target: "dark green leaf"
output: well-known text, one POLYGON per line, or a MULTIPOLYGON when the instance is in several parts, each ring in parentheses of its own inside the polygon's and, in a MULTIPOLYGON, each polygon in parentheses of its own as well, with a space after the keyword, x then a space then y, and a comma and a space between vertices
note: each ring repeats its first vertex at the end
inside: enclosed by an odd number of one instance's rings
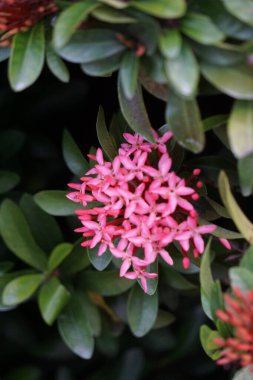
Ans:
POLYGON ((4 289, 3 294, 3 303, 8 306, 16 305, 30 298, 40 285, 44 279, 44 275, 40 274, 28 274, 16 278, 12 280, 8 283, 4 289))
POLYGON ((60 313, 69 301, 70 295, 66 288, 61 284, 57 278, 52 278, 42 286, 39 293, 38 300, 40 311, 42 316, 44 320, 48 325, 52 325, 60 313))
POLYGON ((232 287, 237 288, 244 292, 249 291, 253 289, 253 272, 248 269, 241 267, 234 267, 229 270, 229 275, 232 287))
POLYGON ((42 374, 40 370, 36 367, 32 366, 23 366, 14 369, 9 372, 8 373, 8 374, 3 377, 3 380, 18 380, 16 379, 23 380, 41 380, 42 378, 42 374))
POLYGON ((80 209, 81 205, 70 200, 66 196, 67 193, 65 191, 57 190, 50 190, 46 191, 42 191, 36 194, 34 197, 35 202, 46 212, 51 215, 58 216, 64 216, 73 215, 76 210, 80 209))
POLYGON ((228 135, 230 143, 231 149, 235 156, 240 159, 252 153, 253 153, 253 101, 249 101, 237 100, 234 104, 229 120, 228 125, 228 135))
POLYGON ((209 240, 208 244, 205 249, 205 251, 202 258, 200 268, 200 274, 201 296, 201 301, 203 309, 206 315, 211 319, 212 319, 211 303, 211 298, 212 288, 214 284, 213 275, 212 277, 211 267, 210 248, 211 240, 209 240))
POLYGON ((203 75, 210 83, 226 94, 237 99, 243 99, 247 100, 253 99, 253 77, 251 68, 243 65, 239 65, 227 67, 219 66, 206 63, 202 63, 201 68, 203 75))
POLYGON ((99 20, 107 23, 118 24, 133 23, 137 22, 137 20, 126 13, 124 13, 121 11, 119 11, 110 7, 101 5, 101 6, 97 8, 92 12, 92 16, 99 20))
POLYGON ((101 315, 97 306, 93 303, 91 299, 86 293, 82 294, 82 302, 84 307, 86 311, 87 320, 88 320, 91 330, 93 336, 97 337, 100 335, 102 326, 101 325, 102 321, 101 319, 101 315))
POLYGON ((132 99, 135 94, 137 86, 138 81, 139 63, 139 59, 134 51, 127 51, 124 55, 120 68, 119 73, 119 78, 124 94, 127 99, 132 99))
POLYGON ((5 243, 10 250, 23 261, 36 268, 42 270, 46 269, 46 256, 44 252, 36 243, 32 235, 31 231, 27 222, 20 208, 12 201, 7 199, 2 203, 0 211, 0 229, 2 237, 5 243))
POLYGON ((176 140, 177 140, 180 145, 196 153, 200 152, 204 148, 205 138, 202 124, 201 122, 200 113, 197 102, 194 100, 185 100, 179 97, 175 94, 171 92, 169 98, 168 103, 166 109, 166 119, 169 127, 172 131, 176 140))
POLYGON ((112 259, 112 255, 109 249, 108 249, 100 256, 98 256, 98 246, 92 249, 88 247, 87 248, 89 259, 92 264, 97 270, 102 271, 108 266, 112 259))
POLYGON ((185 18, 183 18, 181 26, 183 32, 189 37, 203 44, 215 44, 219 42, 225 38, 225 36, 216 26, 209 17, 202 14, 194 13, 188 13, 185 18))
POLYGON ((74 174, 78 177, 82 177, 85 173, 87 171, 90 169, 89 164, 82 153, 71 135, 68 130, 65 129, 63 133, 63 153, 64 159, 68 167, 71 171, 74 174))
POLYGON ((222 0, 224 5, 231 14, 243 22, 250 25, 251 26, 253 26, 253 4, 252 0, 222 0))
POLYGON ((158 292, 151 296, 146 294, 145 294, 143 290, 137 285, 131 290, 130 296, 129 294, 127 313, 129 325, 134 335, 138 337, 141 337, 145 335, 150 331, 154 324, 156 320, 158 311, 158 292))
POLYGON ((136 132, 149 141, 153 142, 154 140, 152 132, 152 128, 145 106, 143 99, 141 88, 140 86, 137 87, 137 91, 131 100, 127 99, 124 94, 120 79, 118 81, 118 93, 120 105, 122 112, 130 127, 136 132))
POLYGON ((181 47, 180 53, 173 59, 168 59, 165 63, 165 70, 168 77, 170 83, 175 91, 179 94, 185 97, 192 97, 196 92, 198 84, 199 78, 199 69, 198 64, 192 51, 190 47, 184 42, 181 47))
POLYGON ((196 55, 208 63, 220 66, 231 66, 237 64, 243 64, 246 59, 246 55, 237 45, 233 45, 226 43, 220 43, 213 46, 204 46, 200 44, 192 42, 191 44, 196 55))
POLYGON ((1 262, 0 263, 0 277, 5 274, 7 273, 13 268, 14 264, 12 262, 8 261, 3 261, 1 262))
POLYGON ((197 289, 196 285, 193 284, 188 280, 181 274, 177 271, 169 267, 163 267, 163 271, 164 277, 163 277, 167 284, 173 288, 179 290, 187 290, 185 291, 191 290, 195 290, 197 289))
POLYGON ((125 50, 125 46, 118 40, 115 32, 111 30, 103 29, 92 29, 84 31, 79 31, 75 33, 67 45, 65 45, 62 49, 58 49, 58 53, 65 59, 71 62, 76 63, 91 63, 91 62, 111 57, 125 50))
POLYGON ((70 77, 68 69, 66 65, 63 61, 56 53, 53 48, 51 44, 50 43, 47 47, 46 54, 46 58, 47 64, 51 72, 61 81, 65 83, 69 82, 70 77))
POLYGON ((186 4, 184 0, 176 0, 178 1, 170 0, 143 0, 135 1, 137 0, 131 0, 130 5, 142 11, 157 17, 164 18, 175 18, 183 16, 186 10, 186 4))
POLYGON ((0 194, 1 194, 5 193, 13 189, 19 183, 20 179, 20 178, 16 173, 8 171, 2 171, 1 169, 0 174, 0 194))
POLYGON ((207 118, 202 121, 204 130, 206 132, 210 130, 212 130, 225 124, 228 120, 228 115, 216 115, 207 118))
POLYGON ((69 243, 61 243, 54 248, 49 258, 48 263, 48 269, 51 271, 58 267, 65 258, 69 255, 73 248, 73 245, 69 243))
POLYGON ((44 251, 48 253, 58 244, 63 241, 63 236, 61 231, 55 219, 51 216, 42 210, 34 201, 33 197, 25 193, 20 200, 20 206, 26 218, 33 236, 35 240, 38 244, 44 251))
POLYGON ((60 269, 63 273, 68 275, 72 275, 86 268, 90 265, 90 261, 87 252, 87 248, 81 246, 79 239, 75 244, 72 250, 68 256, 65 259, 60 268, 60 269))
POLYGON ((81 67, 84 73, 90 76, 108 76, 112 74, 115 71, 119 69, 122 58, 122 54, 121 52, 118 54, 116 54, 104 59, 102 59, 88 63, 81 64, 81 67))
POLYGON ((170 59, 172 59, 178 56, 181 50, 182 40, 181 36, 178 30, 176 29, 164 29, 159 39, 159 44, 160 50, 164 57, 170 59))
POLYGON ((68 347, 77 355, 84 359, 90 359, 93 353, 94 347, 94 339, 92 335, 92 331, 88 319, 87 314, 88 312, 83 301, 81 294, 76 294, 72 296, 70 301, 60 316, 58 320, 58 326, 60 334, 62 338, 68 347))
POLYGON ((84 2, 78 2, 71 5, 61 13, 56 22, 54 30, 54 34, 53 38, 55 46, 58 48, 62 48, 69 40, 81 22, 82 22, 86 19, 90 12, 94 10, 99 4, 97 1, 91 0, 87 0, 84 2))
POLYGON ((240 261, 240 267, 245 268, 253 272, 253 246, 249 246, 249 247, 245 253, 243 255, 240 261))
POLYGON ((37 23, 32 29, 26 32, 20 32, 15 35, 11 52, 11 56, 9 61, 8 74, 11 86, 14 91, 21 91, 33 84, 39 76, 43 67, 45 51, 45 40, 44 27, 43 23, 37 23))
POLYGON ((171 313, 166 311, 160 310, 159 309, 155 323, 152 328, 153 329, 158 329, 166 327, 173 323, 175 320, 175 316, 171 313))
POLYGON ((117 157, 117 151, 112 141, 105 122, 104 112, 101 106, 99 109, 96 125, 97 136, 100 144, 103 150, 106 154, 109 159, 113 160, 116 155, 117 157))
POLYGON ((252 172, 253 164, 253 154, 251 154, 239 160, 238 161, 238 172, 241 190, 241 191, 244 196, 248 196, 252 193, 253 185, 253 170, 252 172))

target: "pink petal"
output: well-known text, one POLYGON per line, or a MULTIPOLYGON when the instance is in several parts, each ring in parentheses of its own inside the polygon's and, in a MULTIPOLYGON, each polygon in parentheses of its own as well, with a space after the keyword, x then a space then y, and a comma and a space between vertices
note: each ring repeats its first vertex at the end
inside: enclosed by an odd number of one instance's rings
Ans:
POLYGON ((199 253, 203 253, 204 249, 204 242, 201 236, 197 234, 195 234, 193 238, 194 245, 196 249, 197 249, 199 253))
POLYGON ((107 244, 103 243, 102 243, 99 248, 98 252, 98 256, 102 256, 104 252, 105 252, 107 248, 107 244))
POLYGON ((121 266, 120 271, 120 277, 124 277, 126 275, 126 271, 127 272, 131 265, 131 260, 127 259, 125 260, 124 260, 121 266))
POLYGON ((184 199, 180 198, 178 198, 178 205, 182 208, 188 211, 194 210, 193 209, 193 207, 191 203, 184 199))
POLYGON ((101 241, 102 237, 102 233, 100 232, 96 234, 92 240, 91 245, 90 243, 90 248, 93 248, 101 241))
POLYGON ((159 169, 162 175, 163 176, 167 175, 171 167, 172 161, 169 157, 168 154, 163 154, 159 161, 158 166, 159 169))
POLYGON ((189 187, 182 187, 184 186, 177 188, 176 190, 176 194, 181 196, 185 196, 193 194, 195 192, 194 189, 193 189, 189 187))
POLYGON ((162 249, 159 253, 160 253, 160 255, 163 259, 168 265, 173 265, 173 260, 170 255, 167 251, 162 249))
POLYGON ((143 275, 141 278, 140 276, 140 281, 143 289, 146 294, 147 292, 147 281, 145 277, 143 275))
POLYGON ((136 272, 127 272, 124 276, 125 278, 132 279, 132 280, 137 279, 138 275, 136 272))
POLYGON ((190 265, 190 261, 188 257, 184 257, 182 261, 184 269, 188 269, 190 265))
POLYGON ((225 245, 223 246, 229 250, 231 250, 231 248, 232 248, 230 243, 227 239, 223 238, 219 238, 219 240, 221 243, 221 244, 225 245))
POLYGON ((213 232, 215 229, 216 231, 217 226, 215 225, 209 224, 211 225, 203 225, 196 228, 196 231, 200 234, 205 234, 213 232))

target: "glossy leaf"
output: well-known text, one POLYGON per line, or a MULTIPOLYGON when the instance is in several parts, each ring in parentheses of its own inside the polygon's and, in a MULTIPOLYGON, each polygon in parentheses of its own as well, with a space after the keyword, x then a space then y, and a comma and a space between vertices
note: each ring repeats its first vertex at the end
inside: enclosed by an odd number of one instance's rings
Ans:
POLYGON ((203 123, 203 127, 205 132, 212 130, 219 127, 223 125, 227 122, 228 118, 228 115, 216 115, 207 118, 202 121, 203 123))
POLYGON ((240 159, 252 153, 253 153, 253 101, 248 101, 238 100, 234 103, 232 111, 230 115, 228 126, 228 135, 230 143, 231 149, 235 156, 240 159))
POLYGON ((221 43, 214 45, 210 45, 206 46, 202 44, 196 42, 192 42, 191 44, 196 55, 209 64, 212 64, 220 66, 230 66, 238 64, 243 64, 246 59, 246 54, 237 45, 233 45, 226 43, 221 43))
POLYGON ((164 278, 165 282, 171 287, 178 290, 187 290, 185 291, 191 290, 195 290, 197 289, 196 285, 195 285, 192 283, 185 277, 177 271, 171 268, 167 267, 163 269, 164 278))
POLYGON ((139 59, 133 51, 127 51, 124 55, 124 56, 122 60, 119 72, 119 78, 124 94, 127 99, 132 99, 135 94, 137 87, 138 81, 139 63, 139 59))
POLYGON ((248 269, 241 267, 234 267, 229 270, 229 275, 232 287, 237 288, 244 292, 249 291, 253 289, 253 273, 248 269))
POLYGON ((72 275, 76 273, 81 271, 86 268, 90 265, 90 262, 87 251, 87 248, 81 246, 80 240, 78 240, 75 244, 72 250, 69 255, 65 258, 61 265, 60 269, 64 274, 68 275, 72 275))
POLYGON ((159 39, 159 47, 162 54, 165 58, 172 59, 178 56, 181 50, 182 40, 181 35, 177 29, 164 29, 159 39))
POLYGON ((158 292, 151 296, 146 294, 139 286, 135 286, 131 291, 128 301, 127 312, 129 325, 131 330, 135 336, 140 337, 144 336, 150 331, 154 324, 156 320, 158 311, 158 292))
POLYGON ((63 140, 62 144, 63 150, 63 156, 66 163, 68 167, 71 171, 74 174, 78 177, 82 177, 85 173, 87 171, 90 169, 89 164, 85 158, 83 153, 80 150, 69 131, 65 129, 63 133, 63 140))
POLYGON ((77 209, 81 207, 79 203, 75 203, 66 197, 67 192, 60 190, 49 190, 47 191, 42 191, 38 193, 33 197, 35 201, 43 210, 51 215, 58 216, 64 216, 73 215, 77 209))
POLYGON ((101 6, 97 8, 92 12, 92 16, 101 21, 104 22, 115 24, 124 24, 133 23, 137 22, 137 20, 126 13, 124 13, 121 11, 119 11, 110 7, 101 5, 101 6))
POLYGON ((10 250, 23 261, 32 266, 38 269, 42 270, 46 269, 46 256, 43 250, 38 246, 33 237, 31 231, 27 222, 20 208, 12 201, 7 199, 2 203, 0 211, 0 229, 2 237, 5 243, 10 250))
POLYGON ((194 40, 203 44, 215 44, 219 42, 225 38, 225 36, 217 27, 210 18, 202 14, 194 13, 188 13, 185 18, 183 18, 181 26, 182 30, 186 35, 194 40))
POLYGON ((175 317, 172 313, 163 310, 159 310, 157 316, 155 323, 152 328, 153 329, 158 329, 163 328, 168 326, 174 322, 176 318, 175 317))
POLYGON ((251 154, 246 156, 238 161, 238 172, 241 190, 241 191, 244 196, 248 196, 252 193, 253 187, 253 170, 252 172, 253 164, 253 153, 251 154))
POLYGON ((20 177, 15 173, 10 171, 6 171, 0 170, 0 194, 6 193, 7 192, 11 190, 15 187, 16 187, 20 180, 20 177))
POLYGON ((171 92, 169 98, 166 109, 166 120, 170 129, 171 129, 174 134, 175 138, 180 145, 196 153, 200 152, 204 148, 205 138, 202 123, 201 124, 200 112, 196 100, 185 100, 179 97, 175 94, 171 92))
POLYGON ((69 243, 61 243, 54 248, 49 258, 48 263, 48 268, 49 270, 53 270, 58 267, 61 263, 70 253, 72 251, 73 245, 69 243))
POLYGON ((250 25, 251 26, 253 26, 253 4, 251 0, 222 0, 224 5, 231 14, 243 22, 250 25))
POLYGON ((138 84, 137 90, 135 94, 132 99, 127 99, 124 93, 121 82, 122 81, 118 80, 118 91, 119 101, 122 112, 130 127, 136 132, 149 141, 153 143, 154 139, 152 133, 152 128, 144 103, 141 88, 138 84))
POLYGON ((4 289, 3 294, 3 303, 8 306, 15 305, 21 303, 30 298, 40 285, 44 279, 44 275, 40 274, 28 274, 16 278, 9 282, 4 289))
POLYGON ((173 0, 143 0, 135 1, 137 0, 132 0, 129 4, 136 8, 138 8, 137 9, 157 17, 164 18, 175 18, 183 16, 186 10, 186 5, 184 1, 182 0, 177 0, 176 2, 173 0))
POLYGON ((215 65, 206 63, 202 63, 201 68, 203 76, 213 85, 221 91, 230 96, 237 99, 241 99, 248 100, 253 99, 253 81, 252 70, 250 67, 239 65, 228 67, 215 65))
POLYGON ((33 84, 39 76, 43 68, 45 49, 45 37, 44 26, 42 23, 38 23, 30 30, 26 32, 20 32, 15 35, 13 42, 13 46, 11 50, 11 55, 8 68, 8 75, 11 86, 14 91, 21 91, 33 84))
POLYGON ((208 356, 213 360, 217 360, 220 356, 220 348, 214 343, 214 339, 218 337, 219 337, 219 335, 218 331, 211 330, 207 325, 202 325, 200 329, 200 340, 203 347, 203 348, 208 356))
POLYGON ((69 301, 70 295, 66 288, 63 286, 57 278, 52 278, 42 286, 39 293, 38 301, 41 314, 44 320, 48 325, 52 325, 60 313, 69 301))
POLYGON ((173 59, 168 59, 165 63, 165 70, 168 77, 170 83, 174 90, 180 95, 187 97, 191 97, 195 94, 198 85, 199 77, 199 71, 198 64, 192 51, 190 47, 184 42, 181 47, 180 53, 173 59))
POLYGON ((87 248, 89 259, 92 264, 97 270, 102 271, 108 266, 112 259, 112 255, 109 249, 108 249, 100 256, 98 256, 98 246, 92 249, 88 247, 87 248))
POLYGON ((221 172, 219 176, 218 185, 219 183, 219 189, 222 200, 230 215, 238 229, 245 238, 250 244, 253 244, 253 225, 244 214, 238 205, 234 197, 231 192, 229 182, 225 172, 221 172))
POLYGON ((69 82, 70 76, 68 69, 66 65, 63 61, 56 53, 51 45, 52 44, 48 44, 46 51, 46 59, 48 67, 54 76, 58 78, 61 81, 65 83, 69 82))
POLYGON ((104 59, 102 59, 95 61, 81 64, 81 68, 84 73, 90 76, 108 76, 112 74, 115 71, 119 69, 122 58, 122 54, 121 52, 119 53, 111 56, 104 59))
POLYGON ((103 150, 106 154, 109 159, 113 160, 116 155, 117 157, 117 151, 111 138, 106 126, 103 108, 101 106, 99 109, 96 125, 97 136, 100 144, 103 150))
POLYGON ((61 13, 56 22, 54 30, 54 34, 53 38, 56 48, 60 48, 64 46, 69 40, 81 22, 85 20, 91 11, 95 9, 98 5, 98 2, 93 0, 87 0, 84 2, 78 2, 71 5, 61 13))
POLYGON ((68 347, 77 355, 84 359, 90 359, 93 353, 94 349, 94 339, 92 335, 92 330, 88 320, 86 307, 83 302, 81 294, 73 294, 70 301, 63 311, 58 319, 58 326, 60 334, 62 338, 68 347))
POLYGON ((210 239, 206 247, 201 260, 200 271, 200 281, 201 287, 209 299, 211 298, 211 293, 214 282, 211 270, 211 264, 210 249, 211 241, 210 239))

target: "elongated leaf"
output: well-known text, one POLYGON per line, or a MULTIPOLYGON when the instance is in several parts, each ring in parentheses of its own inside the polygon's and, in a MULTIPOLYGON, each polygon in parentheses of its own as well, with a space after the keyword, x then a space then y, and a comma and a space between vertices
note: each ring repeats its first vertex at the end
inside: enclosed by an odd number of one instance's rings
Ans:
POLYGON ((81 271, 86 268, 90 265, 90 261, 87 252, 87 248, 81 246, 80 244, 80 240, 78 240, 75 244, 72 250, 68 256, 66 257, 61 265, 60 269, 64 274, 71 275, 81 271))
POLYGON ((87 247, 87 248, 89 259, 92 264, 97 270, 101 271, 105 269, 108 266, 112 259, 112 255, 109 249, 108 249, 104 252, 102 256, 98 256, 98 247, 91 249, 87 247))
POLYGON ((2 203, 0 211, 0 229, 2 237, 5 243, 10 250, 23 261, 36 268, 42 270, 46 269, 46 256, 44 252, 36 243, 32 235, 28 224, 20 208, 12 201, 7 199, 2 203))
POLYGON ((218 337, 219 337, 219 335, 218 331, 211 330, 207 325, 202 325, 200 329, 200 340, 203 348, 207 355, 213 360, 217 360, 220 356, 220 348, 214 343, 214 339, 218 337))
POLYGON ((237 99, 249 100, 253 99, 253 83, 252 68, 242 65, 237 65, 228 67, 215 65, 214 64, 202 63, 201 68, 203 76, 213 85, 220 90, 226 94, 237 99))
POLYGON ((128 5, 128 4, 124 2, 121 1, 123 0, 98 0, 102 3, 108 4, 109 5, 117 9, 123 9, 129 6, 128 5))
POLYGON ((129 280, 124 278, 120 278, 118 272, 114 271, 106 271, 102 272, 90 271, 86 271, 85 276, 81 275, 78 281, 79 285, 84 288, 98 293, 105 296, 112 296, 120 294, 128 290, 134 285, 134 281, 129 280))
POLYGON ((6 193, 7 192, 13 189, 19 183, 20 179, 20 177, 15 173, 8 171, 2 171, 1 169, 0 174, 0 194, 6 193))
POLYGON ((35 202, 32 196, 24 193, 20 201, 20 206, 26 218, 33 236, 35 240, 42 249, 47 253, 51 252, 52 249, 58 244, 63 241, 63 236, 61 231, 55 219, 40 208, 35 202))
POLYGON ((224 5, 231 14, 240 20, 251 26, 253 26, 253 4, 251 0, 222 0, 224 5))
POLYGON ((51 278, 48 282, 44 284, 40 290, 38 300, 40 311, 42 316, 44 320, 48 325, 52 325, 69 300, 70 296, 69 292, 67 290, 60 282, 57 278, 51 278))
POLYGON ((70 76, 68 69, 66 65, 63 61, 56 53, 50 43, 47 47, 46 54, 46 59, 48 67, 53 74, 61 81, 65 83, 69 82, 70 76))
POLYGON ((119 72, 119 76, 124 94, 128 99, 132 99, 136 91, 138 81, 139 63, 139 59, 133 51, 127 51, 124 55, 120 68, 119 72))
POLYGON ((161 52, 165 58, 172 59, 178 56, 181 50, 182 40, 181 36, 178 30, 176 29, 165 29, 159 39, 159 45, 161 52))
POLYGON ((154 139, 152 133, 152 128, 145 106, 140 85, 138 85, 137 90, 135 94, 131 100, 127 99, 124 93, 121 82, 122 81, 118 80, 118 93, 120 105, 122 112, 130 127, 136 132, 149 141, 153 143, 154 139))
POLYGON ((60 48, 64 46, 69 40, 81 22, 84 21, 91 11, 95 9, 99 4, 96 0, 87 0, 84 2, 78 2, 71 5, 61 13, 57 20, 54 30, 54 34, 53 38, 56 48, 60 48))
POLYGON ((35 201, 43 210, 51 215, 58 216, 64 216, 73 215, 76 210, 80 209, 80 203, 75 203, 67 198, 66 197, 67 192, 59 190, 49 190, 47 191, 42 191, 38 193, 33 197, 35 201))
POLYGON ((232 111, 230 115, 228 126, 228 135, 230 143, 231 149, 235 156, 240 159, 252 153, 253 153, 253 101, 247 101, 237 100, 234 104, 232 111))
POLYGON ((199 57, 204 61, 214 65, 223 66, 230 66, 238 64, 243 64, 246 59, 246 55, 238 46, 225 43, 221 43, 214 45, 210 45, 206 46, 192 41, 192 46, 195 53, 199 57))
POLYGON ((48 268, 49 270, 53 270, 58 267, 65 258, 69 255, 73 248, 73 245, 69 243, 64 243, 57 245, 53 250, 49 258, 48 263, 48 268))
POLYGON ((3 303, 8 306, 15 305, 25 301, 32 296, 32 295, 37 289, 44 279, 44 275, 40 274, 29 274, 22 276, 18 277, 8 283, 4 289, 3 294, 3 303))
POLYGON ((127 313, 128 315, 128 319, 131 330, 135 336, 140 337, 144 336, 150 331, 154 324, 156 320, 158 311, 158 292, 151 296, 144 293, 142 289, 137 285, 132 290, 129 296, 128 303, 127 313))
POLYGON ((152 329, 156 329, 163 328, 168 326, 174 322, 176 318, 175 317, 172 313, 163 310, 159 310, 157 316, 155 323, 152 328, 152 329))
POLYGON ((92 16, 101 21, 114 24, 117 24, 134 23, 138 21, 133 17, 132 17, 127 14, 107 6, 101 6, 97 8, 92 12, 92 16))
POLYGON ((211 264, 210 251, 211 241, 210 239, 206 247, 201 260, 200 271, 200 281, 201 287, 208 299, 210 300, 211 296, 212 287, 214 283, 214 282, 211 270, 211 264))
POLYGON ((176 0, 178 1, 170 0, 142 0, 136 1, 136 0, 129 2, 132 6, 142 11, 157 17, 164 18, 175 18, 183 16, 186 10, 186 5, 184 1, 182 0, 176 0))
POLYGON ((205 132, 212 130, 225 124, 228 120, 228 115, 214 115, 216 116, 212 116, 203 120, 203 127, 205 132))
POLYGON ((244 196, 248 196, 252 193, 253 187, 253 170, 252 172, 253 164, 253 153, 239 160, 238 161, 238 172, 241 190, 241 191, 244 196))
POLYGON ((101 106, 99 109, 96 126, 97 136, 100 144, 103 150, 111 161, 113 158, 117 155, 117 151, 114 145, 106 126, 103 108, 101 106))
POLYGON ((109 57, 95 61, 81 64, 81 68, 84 73, 90 76, 108 76, 112 74, 115 71, 119 69, 122 58, 122 53, 120 52, 119 54, 111 55, 113 56, 109 57))
POLYGON ((230 215, 238 229, 249 243, 253 245, 253 225, 241 210, 231 192, 229 182, 225 172, 222 171, 219 176, 218 182, 219 186, 219 189, 222 200, 230 215))
POLYGON ((180 290, 192 290, 197 289, 196 285, 192 284, 190 281, 177 271, 171 268, 166 267, 166 268, 163 269, 164 279, 168 285, 175 289, 180 290))
POLYGON ((76 294, 72 296, 70 301, 60 316, 58 320, 58 326, 60 334, 62 338, 68 347, 77 355, 84 359, 90 359, 93 353, 94 347, 94 339, 92 335, 92 330, 87 317, 88 310, 86 308, 83 302, 81 294, 76 294))
POLYGON ((30 31, 26 32, 19 32, 14 38, 13 46, 11 50, 11 56, 9 61, 8 74, 9 79, 11 86, 14 91, 21 91, 33 84, 39 76, 42 70, 43 65, 44 61, 45 49, 45 44, 44 25, 41 23, 37 23, 30 31))
POLYGON ((202 124, 201 122, 200 113, 197 102, 194 100, 185 100, 178 97, 175 93, 170 93, 170 94, 166 109, 166 119, 169 127, 174 134, 174 136, 180 145, 196 153, 200 152, 204 148, 205 138, 202 124))
POLYGON ((84 175, 86 171, 90 170, 89 164, 82 153, 71 135, 68 130, 65 129, 63 133, 63 141, 62 145, 63 149, 63 153, 64 159, 68 167, 71 171, 74 174, 78 177, 80 177, 84 175))
POLYGON ((209 17, 202 14, 192 13, 188 13, 182 22, 182 31, 189 37, 203 44, 215 44, 223 40, 225 36, 216 26, 209 17))
POLYGON ((196 92, 197 87, 199 79, 199 71, 198 64, 192 51, 190 47, 184 42, 181 47, 180 53, 173 59, 168 59, 165 64, 165 70, 168 77, 170 83, 175 91, 179 94, 185 97, 192 97, 196 92))
POLYGON ((239 288, 242 292, 248 291, 253 289, 253 273, 249 270, 245 268, 241 267, 234 267, 229 270, 229 275, 231 283, 231 286, 235 288, 239 288))

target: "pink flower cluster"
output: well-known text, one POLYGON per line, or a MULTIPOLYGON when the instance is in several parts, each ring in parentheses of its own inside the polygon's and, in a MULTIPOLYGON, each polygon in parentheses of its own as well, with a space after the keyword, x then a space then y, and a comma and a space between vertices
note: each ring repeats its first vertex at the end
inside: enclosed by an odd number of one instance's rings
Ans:
MULTIPOLYGON (((158 273, 149 273, 148 269, 149 265, 155 262, 159 256, 169 265, 173 265, 173 259, 169 252, 171 243, 177 242, 181 248, 183 258, 182 262, 185 269, 189 267, 190 261, 188 256, 191 246, 195 257, 204 252, 204 241, 202 235, 213 232, 217 228, 214 224, 198 226, 198 215, 191 201, 199 198, 196 190, 189 186, 186 180, 181 178, 171 169, 172 161, 169 155, 166 144, 172 136, 172 132, 167 132, 161 138, 154 132, 155 143, 147 142, 137 134, 132 135, 128 133, 123 134, 126 142, 121 145, 117 155, 112 162, 105 161, 101 148, 97 150, 96 156, 89 155, 90 158, 96 161, 96 165, 81 178, 82 184, 72 183, 68 186, 76 190, 66 196, 73 201, 82 203, 83 209, 76 212, 83 226, 75 231, 81 232, 86 239, 81 245, 93 248, 98 246, 98 255, 101 256, 108 248, 114 257, 122 260, 120 271, 120 276, 130 279, 139 279, 145 292, 147 292, 147 278, 156 278, 158 273)), ((195 169, 190 179, 198 188, 203 185, 197 178, 201 170, 195 169)))

